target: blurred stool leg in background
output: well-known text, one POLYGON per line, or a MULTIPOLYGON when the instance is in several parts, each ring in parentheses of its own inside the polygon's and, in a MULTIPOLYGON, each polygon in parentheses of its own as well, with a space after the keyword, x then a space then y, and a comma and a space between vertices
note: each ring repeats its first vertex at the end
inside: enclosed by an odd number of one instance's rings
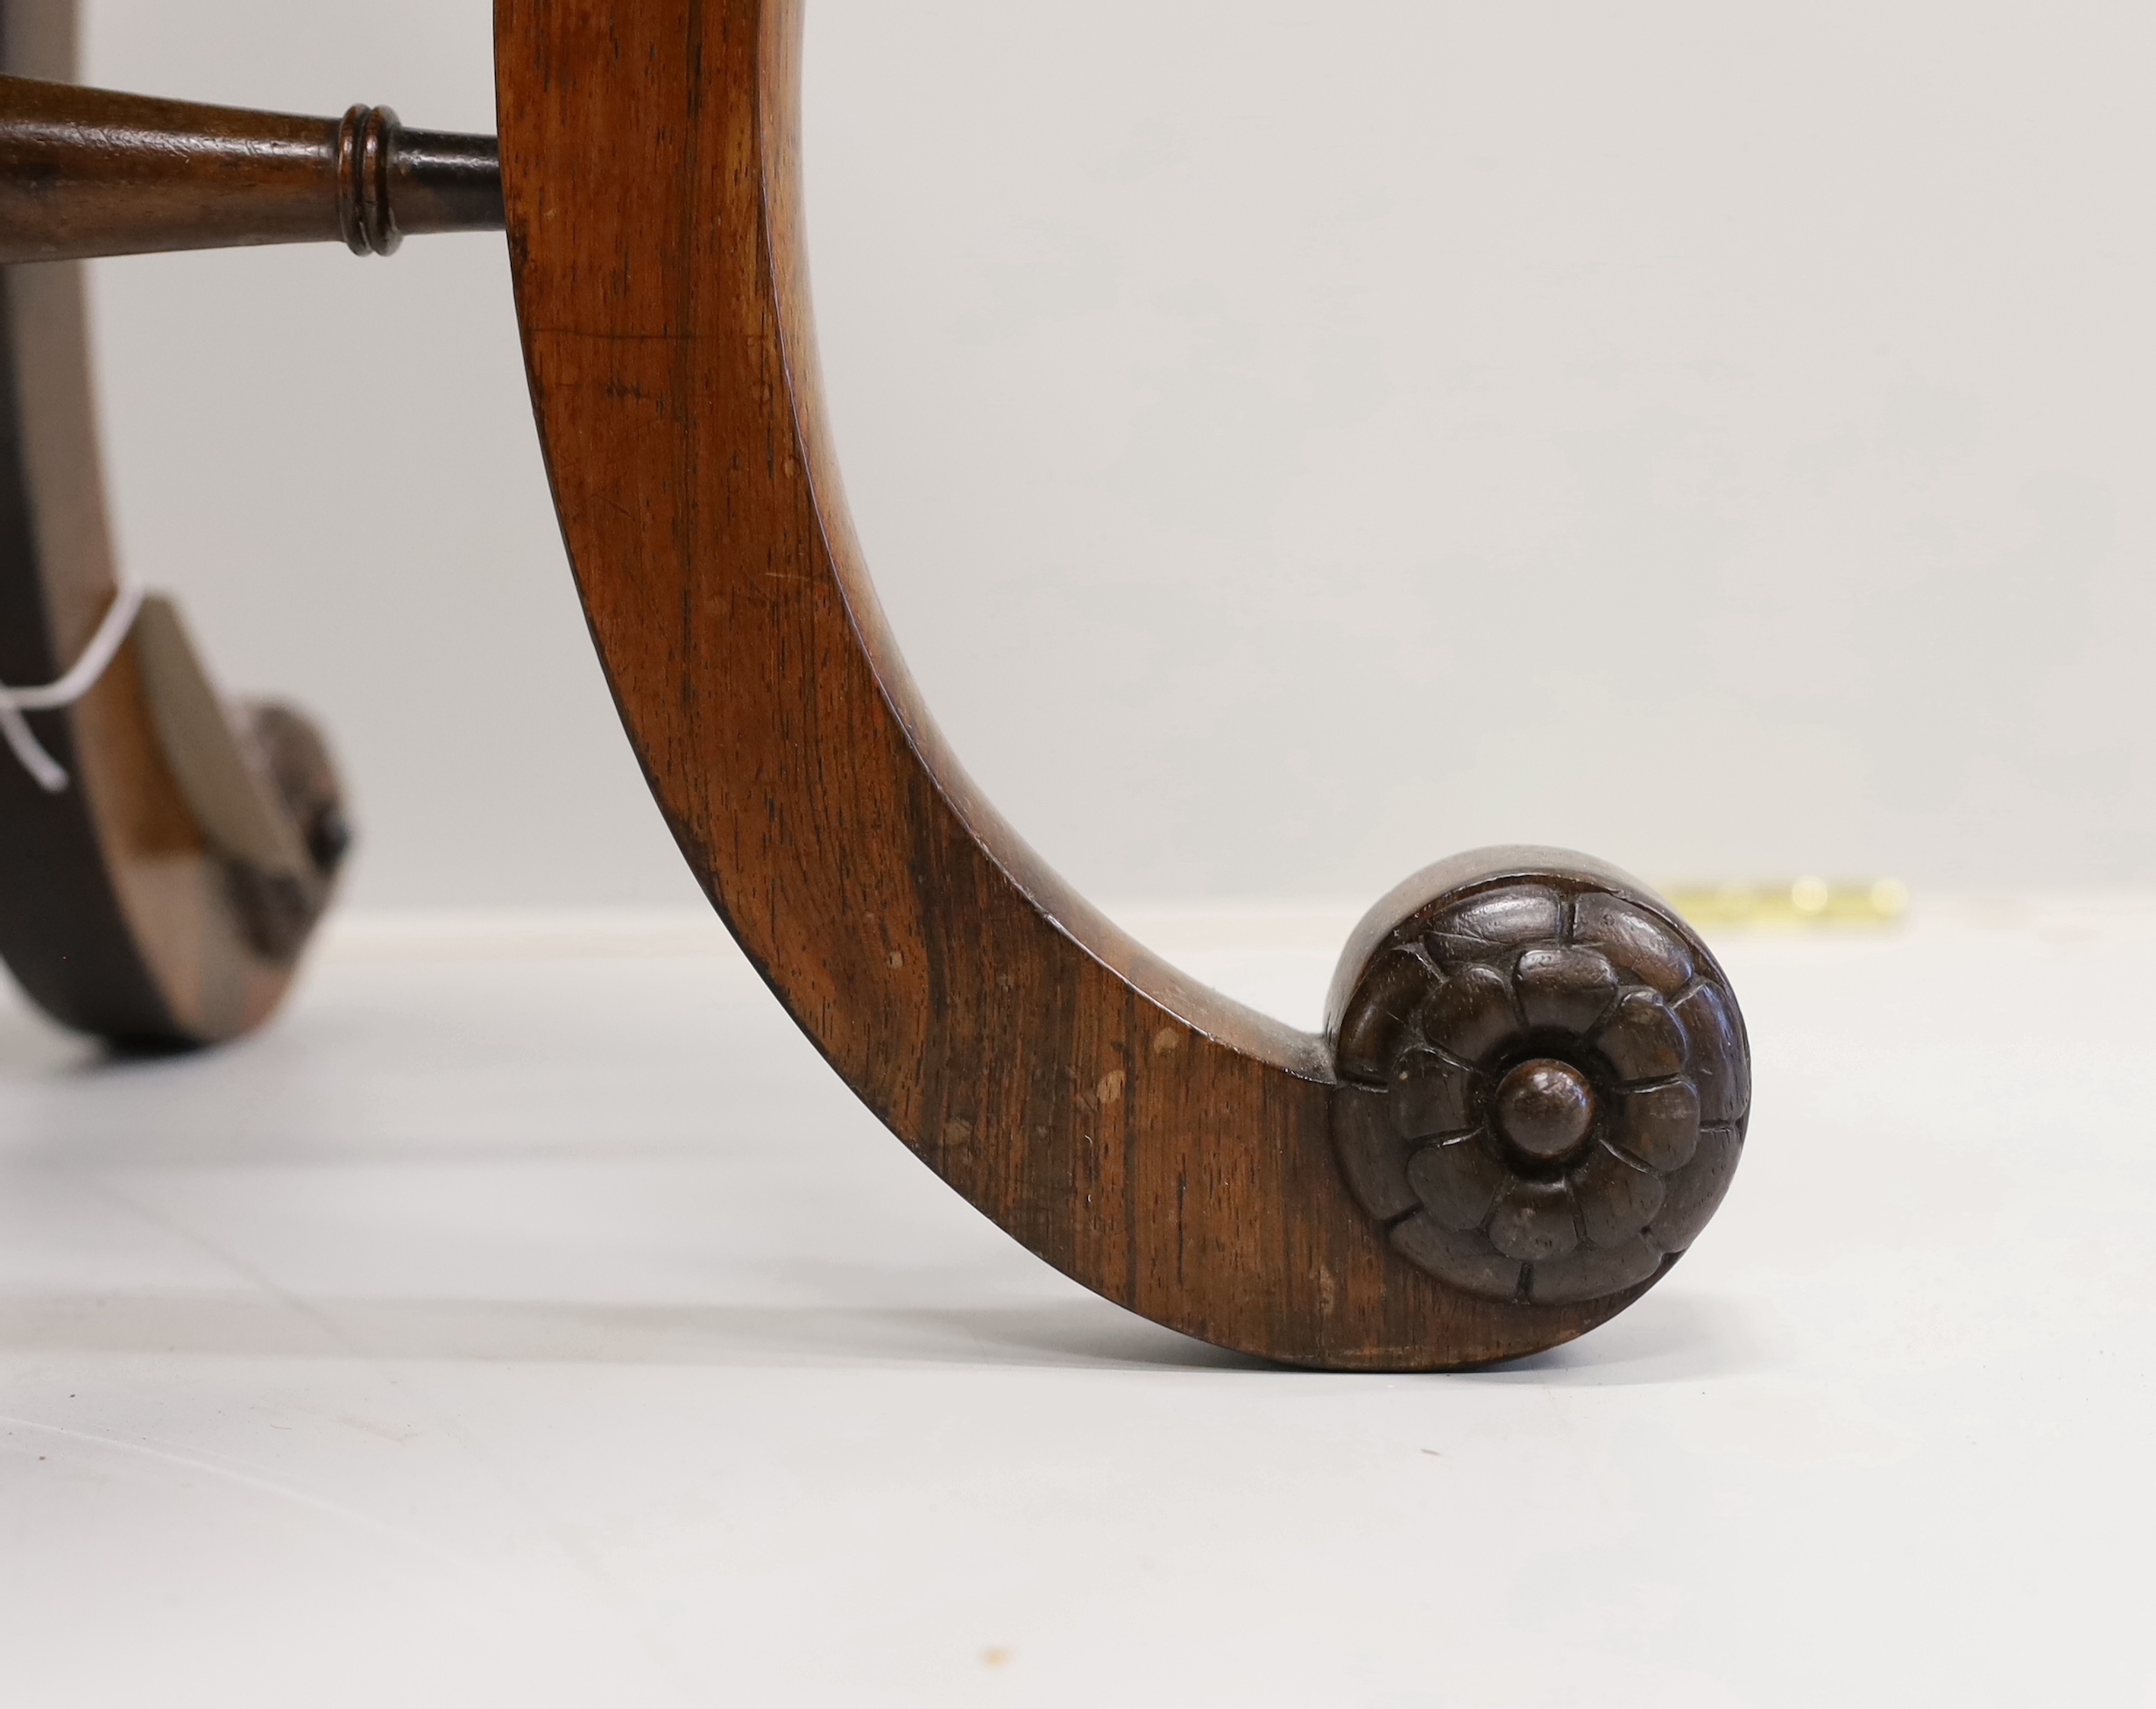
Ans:
MULTIPOLYGON (((211 690, 169 603, 152 598, 95 681, 69 707, 19 714, 50 763, 41 769, 0 752, 0 954, 25 988, 57 1020, 119 1042, 164 1046, 214 1042, 247 1032, 272 1013, 287 988, 300 950, 328 900, 346 839, 335 773, 321 737, 298 713, 281 708, 226 709, 211 690)), ((0 267, 0 681, 18 689, 57 681, 81 660, 126 590, 116 565, 103 503, 80 263, 63 262, 0 267)), ((0 0, 0 68, 12 74, 64 81, 74 72, 74 0, 0 0)))

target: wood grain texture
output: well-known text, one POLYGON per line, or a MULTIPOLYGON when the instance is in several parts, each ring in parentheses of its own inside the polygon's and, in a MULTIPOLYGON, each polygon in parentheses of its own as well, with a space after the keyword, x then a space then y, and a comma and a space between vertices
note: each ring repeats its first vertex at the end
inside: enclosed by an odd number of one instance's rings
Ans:
POLYGON ((61 81, 0 74, 0 264, 209 248, 342 240, 357 253, 392 253, 406 234, 501 228, 498 163, 492 138, 406 130, 387 109, 355 107, 340 120, 271 114, 76 87, 61 81))
MULTIPOLYGON (((94 689, 71 710, 29 716, 44 745, 72 775, 67 790, 49 794, 0 751, 0 956, 32 998, 64 1023, 126 1043, 164 1046, 229 1039, 260 1023, 287 990, 299 946, 320 913, 343 839, 333 807, 321 845, 331 857, 310 878, 295 934, 290 887, 265 886, 251 863, 206 836, 172 763, 152 703, 139 636, 130 639, 94 689)), ((118 588, 104 509, 80 266, 67 262, 0 270, 0 681, 24 687, 52 681, 81 654, 118 588)), ((277 750, 320 739, 294 734, 285 710, 251 708, 199 738, 233 748, 307 839, 305 813, 322 811, 320 776, 306 781, 307 757, 279 765, 277 750)), ((0 70, 53 80, 73 70, 73 0, 0 0, 0 70)))
POLYGON ((498 0, 499 115, 512 254, 534 396, 569 555, 620 710, 671 829, 719 912, 788 1011, 866 1105, 951 1186, 1043 1259, 1114 1302, 1205 1340, 1291 1363, 1350 1369, 1434 1369, 1508 1358, 1566 1341, 1613 1314, 1640 1290, 1568 1306, 1476 1297, 1407 1261, 1347 1192, 1330 1135, 1338 1085, 1327 1041, 1283 1027, 1189 980, 1147 953, 1064 886, 981 799, 934 727, 893 644, 849 521, 820 392, 803 257, 797 125, 802 18, 797 0, 498 0))

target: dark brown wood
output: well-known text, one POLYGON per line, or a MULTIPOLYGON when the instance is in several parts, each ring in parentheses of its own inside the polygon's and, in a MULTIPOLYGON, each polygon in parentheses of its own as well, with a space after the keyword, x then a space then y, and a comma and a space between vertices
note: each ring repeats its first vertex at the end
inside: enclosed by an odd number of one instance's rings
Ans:
MULTIPOLYGON (((1056 1267, 1131 1310, 1212 1342, 1297 1364, 1354 1369, 1432 1369, 1508 1358, 1569 1340, 1620 1310, 1662 1273, 1675 1232, 1642 1265, 1643 1230, 1699 1220, 1727 1176, 1672 1175, 1662 1207, 1560 1173, 1623 1122, 1678 1150, 1683 1123, 1632 1099, 1649 1065, 1672 1063, 1663 1091, 1691 1063, 1683 992, 1655 983, 1668 959, 1705 951, 1633 882, 1577 858, 1530 851, 1433 869, 1383 904, 1343 958, 1344 1081, 1330 1040, 1283 1028, 1159 963, 1067 888, 981 798, 939 736, 891 640, 848 519, 820 392, 804 267, 798 159, 799 0, 497 0, 498 91, 511 248, 533 390, 565 535, 593 631, 629 731, 681 848, 756 966, 836 1070, 903 1141, 983 1211, 1056 1267), (1589 1139, 1532 1169, 1516 1142, 1483 1130, 1477 1168, 1427 1184, 1446 1221, 1426 1210, 1419 1155, 1360 1160, 1357 1124, 1396 1099, 1483 1112, 1476 1084, 1446 1085, 1438 1050, 1514 1039, 1528 997, 1556 1028, 1597 1028, 1566 1063, 1592 1067, 1589 1139), (1621 900, 1652 928, 1637 945, 1583 939, 1576 910, 1594 895, 1621 900), (1513 910, 1501 933, 1447 912, 1495 886, 1513 910), (1411 1049, 1436 1058, 1410 1087, 1377 1089, 1411 1049), (1578 1204, 1592 1204, 1597 1258, 1579 1261, 1578 1204), (1405 966, 1392 952, 1430 932, 1433 959, 1405 966), (1535 1268, 1565 1261, 1560 1282, 1537 1289, 1535 1268)), ((1724 1066, 1742 1050, 1731 1008, 1724 1066)))
MULTIPOLYGON (((571 561, 617 700, 668 823, 717 908, 774 990, 849 1084, 925 1162, 1034 1252, 1115 1302, 1219 1345, 1314 1367, 1407 1370, 1468 1366, 1554 1346, 1622 1310, 1687 1250, 1728 1188, 1750 1115, 1749 1056, 1734 997, 1707 948, 1651 891, 1591 858, 1545 849, 1486 850, 1428 868, 1380 902, 1348 942, 1323 1035, 1290 1029, 1201 986, 1150 956, 1062 884, 981 799, 938 735, 893 645, 847 518, 821 399, 804 272, 798 155, 800 0, 498 0, 507 225, 534 397, 571 561)), ((40 727, 81 786, 40 800, 0 766, 0 879, 56 880, 60 926, 0 906, 0 945, 55 1013, 119 1035, 216 1037, 263 1013, 322 905, 345 838, 328 755, 304 720, 276 710, 228 720, 169 605, 153 602, 98 690, 40 727)), ((0 152, 19 241, 43 254, 330 237, 385 253, 403 230, 473 220, 482 177, 476 146, 414 143, 386 113, 357 109, 339 126, 16 85, 0 152)), ((0 470, 0 669, 32 679, 76 655, 115 592, 96 500, 74 273, 38 267, 7 277, 15 461, 0 470)), ((65 10, 3 0, 10 30, 65 10)))
POLYGON ((1705 943, 1652 893, 1610 867, 1556 851, 1490 851, 1431 867, 1373 908, 1344 956, 1328 1013, 1343 1084, 1334 1100, 1334 1135, 1345 1176, 1366 1214, 1410 1262, 1471 1295, 1553 1304, 1617 1298, 1659 1276, 1692 1244, 1728 1188, 1750 1115, 1749 1047, 1729 983, 1705 943))
POLYGON ((502 229, 498 156, 492 138, 405 130, 388 109, 355 107, 342 120, 295 117, 77 88, 62 82, 0 76, 0 264, 207 248, 342 240, 357 253, 392 253, 405 235, 502 229))
MULTIPOLYGON (((33 731, 69 775, 66 788, 49 791, 0 748, 0 954, 27 992, 60 1020, 118 1041, 158 1045, 212 1042, 246 1031, 272 1012, 287 987, 298 951, 325 904, 345 838, 334 773, 317 734, 288 708, 243 707, 230 717, 205 679, 170 603, 152 599, 109 670, 73 709, 29 715, 33 731)), ((52 681, 81 655, 119 590, 102 503, 80 267, 63 263, 0 270, 0 681, 21 688, 52 681)), ((0 0, 0 69, 56 79, 73 69, 73 0, 0 0)))

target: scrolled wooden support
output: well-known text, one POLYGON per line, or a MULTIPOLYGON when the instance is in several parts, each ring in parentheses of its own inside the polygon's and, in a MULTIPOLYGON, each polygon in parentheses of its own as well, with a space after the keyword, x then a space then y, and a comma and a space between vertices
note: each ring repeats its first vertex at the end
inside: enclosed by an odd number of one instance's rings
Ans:
MULTIPOLYGON (((110 659, 68 703, 24 715, 48 767, 34 768, 0 747, 0 956, 28 993, 61 1022, 124 1043, 161 1047, 215 1042, 248 1031, 272 1012, 289 986, 299 955, 330 898, 349 837, 336 770, 322 736, 301 713, 281 704, 228 701, 216 690, 169 598, 131 596, 117 566, 104 514, 81 267, 66 262, 0 270, 0 683, 27 689, 67 679, 114 613, 135 612, 110 659)), ((0 0, 0 70, 47 80, 73 69, 71 0, 0 0)), ((39 199, 36 184, 0 169, 0 208, 10 219, 39 199)), ((55 82, 28 84, 48 114, 55 82)), ((11 97, 26 86, 11 75, 0 87, 11 97)))
POLYGON ((1743 1033, 1713 957, 1651 892, 1580 856, 1502 851, 1435 867, 1382 903, 1344 957, 1335 1037, 1307 1035, 1252 1012, 1159 963, 1062 883, 979 794, 944 742, 898 656, 848 517, 821 395, 806 281, 798 139, 800 0, 500 0, 496 47, 512 256, 534 399, 561 517, 591 626, 633 742, 682 851, 753 961, 832 1066, 901 1140, 984 1213, 1053 1265, 1128 1309, 1208 1340, 1293 1364, 1357 1370, 1449 1368, 1531 1353, 1583 1334, 1652 1286, 1719 1198, 1742 1127, 1743 1033))
MULTIPOLYGON (((166 1046, 230 1039, 260 1023, 282 999, 304 943, 329 902, 349 838, 336 770, 322 736, 304 716, 283 704, 229 702, 213 686, 173 601, 146 596, 110 663, 72 705, 28 715, 37 739, 60 768, 60 787, 0 749, 0 955, 28 992, 58 1020, 127 1044, 166 1046)), ((97 484, 78 269, 64 265, 14 270, 0 278, 0 680, 20 687, 62 676, 120 596, 97 484)))
POLYGON ((406 235, 502 229, 498 152, 491 138, 406 130, 387 108, 355 107, 341 120, 299 117, 102 91, 15 76, 0 76, 0 263, 46 261, 192 249, 342 241, 357 254, 392 254, 406 235))
MULTIPOLYGON (((505 222, 534 403, 579 592, 631 738, 682 851, 745 951, 835 1071, 930 1169, 1046 1261, 1129 1310, 1207 1340, 1291 1364, 1352 1370, 1446 1369, 1534 1353, 1588 1331, 1641 1296, 1691 1245, 1728 1189, 1750 1119, 1749 1050, 1733 993, 1707 948, 1651 891, 1590 858, 1548 850, 1488 850, 1431 867, 1378 904, 1345 950, 1325 1034, 1303 1033, 1244 1007, 1156 959, 1058 879, 979 794, 936 730, 885 622, 847 513, 818 382, 799 185, 800 0, 498 0, 502 181, 487 139, 423 137, 373 108, 333 121, 291 120, 9 82, 1 94, 0 251, 14 258, 320 237, 386 254, 407 231, 505 222)), ((167 607, 152 603, 97 692, 40 728, 84 787, 57 794, 0 763, 0 950, 54 1013, 117 1036, 219 1038, 267 1013, 331 884, 345 837, 327 751, 296 715, 223 707, 167 607), (27 907, 25 893, 59 872, 61 908, 27 907)), ((9 391, 25 430, 0 491, 0 681, 34 681, 76 655, 117 590, 101 532, 73 272, 31 267, 7 278, 9 391)), ((0 0, 10 42, 21 17, 65 13, 67 0, 0 0)))

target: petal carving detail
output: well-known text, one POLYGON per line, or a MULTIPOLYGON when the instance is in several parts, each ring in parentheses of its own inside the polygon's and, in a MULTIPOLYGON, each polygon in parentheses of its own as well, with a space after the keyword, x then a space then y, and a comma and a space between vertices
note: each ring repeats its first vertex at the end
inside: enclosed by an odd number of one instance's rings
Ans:
POLYGON ((1521 1013, 1530 1028, 1555 1029, 1573 1034, 1592 1033, 1616 997, 1619 980, 1608 958, 1594 950, 1572 946, 1546 946, 1530 949, 1520 957, 1516 973, 1521 1013))
POLYGON ((1659 1081, 1682 1073, 1686 1064, 1687 1043, 1682 1026, 1658 992, 1636 986, 1620 996, 1611 1019, 1596 1035, 1595 1042, 1622 1083, 1659 1081))
POLYGON ((1538 886, 1517 886, 1486 892, 1445 911, 1433 922, 1428 935, 1429 948, 1439 962, 1448 969, 1462 964, 1498 958, 1526 944, 1559 939, 1564 929, 1564 904, 1556 891, 1538 886))
POLYGON ((1749 1112, 1750 1095, 1749 1053, 1735 1006, 1720 988, 1704 983, 1693 991, 1675 1009, 1689 1040, 1702 1120, 1711 1125, 1730 1124, 1743 1119, 1749 1112))
POLYGON ((1401 1055, 1392 1075, 1389 1101, 1396 1133, 1404 1140, 1460 1134, 1476 1126, 1473 1110, 1475 1074, 1461 1064, 1427 1049, 1411 1048, 1401 1055))
POLYGON ((1511 1299, 1519 1293, 1524 1268, 1518 1261, 1502 1256, 1480 1232, 1447 1231, 1427 1215, 1418 1214, 1402 1222, 1391 1233, 1392 1244, 1402 1254, 1430 1274, 1471 1294, 1495 1299, 1511 1299))
POLYGON ((1354 1004, 1340 1031, 1335 1057, 1343 1077, 1382 1084, 1406 1021, 1428 993, 1431 970, 1410 949, 1395 947, 1375 962, 1356 995, 1354 1004))
POLYGON ((1549 1182, 1516 1177, 1508 1180, 1491 1216, 1488 1232, 1492 1245, 1499 1253, 1530 1263, 1564 1255, 1580 1244, 1573 1191, 1566 1181, 1549 1182))
POLYGON ((1621 1094, 1614 1136, 1615 1143, 1625 1153, 1651 1169, 1665 1173, 1681 1169, 1691 1160, 1698 1143, 1702 1123, 1700 1097, 1689 1081, 1681 1080, 1665 1085, 1621 1094))
POLYGON ((1486 1135, 1477 1134, 1446 1143, 1426 1145, 1415 1153, 1407 1165, 1407 1177, 1416 1199, 1432 1218, 1448 1230, 1458 1232, 1481 1227, 1510 1178, 1486 1135))
POLYGON ((1575 905, 1573 942, 1604 952, 1619 970, 1668 998, 1677 998, 1696 977, 1701 959, 1684 941, 1675 928, 1636 904, 1614 894, 1600 893, 1581 896, 1575 905))
POLYGON ((1365 921, 1329 999, 1342 1084, 1334 1090, 1334 1145, 1348 1189, 1401 1261, 1478 1299, 1552 1309, 1627 1303, 1692 1244, 1721 1201, 1740 1156, 1750 1105, 1749 1047, 1735 996, 1708 947, 1650 893, 1608 871, 1511 865, 1527 851, 1506 850, 1495 879, 1456 878, 1472 858, 1430 870, 1388 900, 1405 910, 1386 926, 1365 921), (1420 891, 1422 879, 1441 877, 1459 888, 1420 891))
POLYGON ((1487 964, 1472 964, 1447 978, 1430 1000, 1424 1024, 1430 1042, 1463 1062, 1480 1064, 1523 1030, 1509 982, 1501 971, 1487 964))
POLYGON ((1387 1223, 1417 1207, 1418 1202, 1406 1174, 1408 1147, 1397 1135, 1386 1095, 1368 1088, 1346 1084, 1336 1093, 1332 1116, 1333 1142, 1350 1191, 1366 1215, 1387 1223))
POLYGON ((1558 1304, 1595 1299, 1636 1286, 1652 1277, 1665 1262, 1665 1255, 1642 1237, 1637 1236, 1612 1248, 1585 1245, 1562 1258, 1530 1267, 1528 1288, 1529 1296, 1537 1303, 1558 1304))
POLYGON ((1674 1254, 1688 1250, 1720 1205, 1732 1181, 1742 1148, 1741 1135, 1733 1128, 1706 1129, 1693 1161, 1671 1178, 1669 1195, 1662 1211, 1646 1230, 1647 1238, 1663 1251, 1674 1254))
POLYGON ((1640 1237, 1665 1204, 1667 1190, 1663 1176, 1623 1160, 1607 1147, 1597 1147, 1587 1162, 1573 1175, 1573 1183, 1587 1240, 1599 1246, 1613 1247, 1640 1237))

